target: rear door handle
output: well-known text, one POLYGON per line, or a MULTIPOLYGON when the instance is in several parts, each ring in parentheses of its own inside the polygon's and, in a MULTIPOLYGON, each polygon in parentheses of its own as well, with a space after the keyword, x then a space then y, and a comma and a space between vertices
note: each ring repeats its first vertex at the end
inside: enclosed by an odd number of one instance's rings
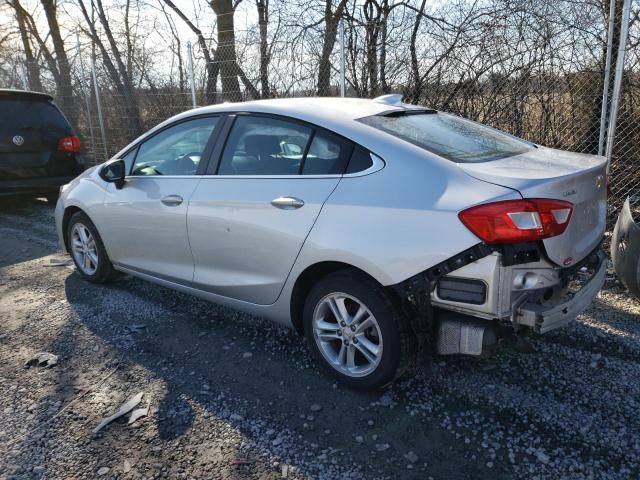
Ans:
POLYGON ((271 201, 271 205, 277 208, 288 210, 299 209, 304 205, 304 201, 295 197, 287 196, 283 196, 275 198, 271 201))
POLYGON ((183 199, 181 196, 177 195, 170 195, 165 197, 164 196, 161 200, 161 201, 164 205, 171 206, 177 206, 183 203, 183 199))

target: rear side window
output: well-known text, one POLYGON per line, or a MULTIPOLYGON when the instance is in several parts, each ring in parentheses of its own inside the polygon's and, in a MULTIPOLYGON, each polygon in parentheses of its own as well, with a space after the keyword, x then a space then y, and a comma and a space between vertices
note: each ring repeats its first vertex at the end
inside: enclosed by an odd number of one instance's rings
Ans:
POLYGON ((302 124, 277 118, 247 115, 240 115, 235 120, 224 149, 218 171, 218 175, 341 175, 345 170, 353 149, 353 143, 327 131, 302 124))
POLYGON ((361 122, 383 131, 454 162, 463 163, 471 163, 488 161, 520 154, 532 149, 530 144, 504 133, 486 126, 450 114, 431 112, 402 112, 385 115, 379 115, 362 118, 361 122))
POLYGON ((373 165, 373 161, 369 152, 365 149, 357 145, 354 149, 346 171, 345 173, 349 174, 362 172, 372 167, 373 165))
POLYGON ((295 175, 299 173, 300 166, 313 131, 309 128, 303 125, 274 118, 242 115, 237 117, 227 140, 218 171, 218 175, 295 175))
POLYGON ((0 128, 7 128, 16 129, 25 128, 50 129, 60 129, 69 130, 70 126, 63 115, 54 104, 48 101, 22 99, 0 98, 0 128))
POLYGON ((343 140, 336 136, 323 132, 317 132, 314 136, 307 154, 304 160, 302 171, 303 175, 343 174, 346 166, 353 148, 352 144, 343 140))

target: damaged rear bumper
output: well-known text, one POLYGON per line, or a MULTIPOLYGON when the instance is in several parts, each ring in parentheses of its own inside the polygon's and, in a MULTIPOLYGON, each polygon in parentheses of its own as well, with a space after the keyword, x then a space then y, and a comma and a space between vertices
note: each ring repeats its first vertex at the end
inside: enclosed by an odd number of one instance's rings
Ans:
POLYGON ((515 311, 512 321, 516 329, 521 326, 527 326, 539 333, 544 333, 565 326, 579 314, 587 309, 604 284, 606 272, 606 260, 604 255, 600 250, 597 254, 597 263, 594 267, 594 272, 585 284, 578 291, 571 293, 566 301, 553 305, 542 304, 523 302, 515 311))

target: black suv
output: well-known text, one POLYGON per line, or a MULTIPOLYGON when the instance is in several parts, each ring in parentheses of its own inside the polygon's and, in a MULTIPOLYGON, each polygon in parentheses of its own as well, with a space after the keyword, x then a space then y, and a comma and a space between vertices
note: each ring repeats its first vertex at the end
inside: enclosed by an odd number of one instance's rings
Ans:
POLYGON ((55 202, 61 185, 67 183, 84 169, 80 153, 80 142, 68 121, 49 95, 35 92, 0 89, 0 195, 15 194, 35 194, 45 196, 49 202, 55 202))

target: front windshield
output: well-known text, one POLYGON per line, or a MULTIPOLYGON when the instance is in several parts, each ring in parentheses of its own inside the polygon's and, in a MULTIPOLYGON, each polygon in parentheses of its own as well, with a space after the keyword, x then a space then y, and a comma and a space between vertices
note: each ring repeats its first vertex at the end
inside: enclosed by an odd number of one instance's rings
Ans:
POLYGON ((449 160, 460 163, 471 163, 488 161, 524 153, 531 148, 531 144, 489 127, 453 115, 431 111, 413 112, 403 112, 366 117, 358 120, 366 124, 409 142, 449 160))

